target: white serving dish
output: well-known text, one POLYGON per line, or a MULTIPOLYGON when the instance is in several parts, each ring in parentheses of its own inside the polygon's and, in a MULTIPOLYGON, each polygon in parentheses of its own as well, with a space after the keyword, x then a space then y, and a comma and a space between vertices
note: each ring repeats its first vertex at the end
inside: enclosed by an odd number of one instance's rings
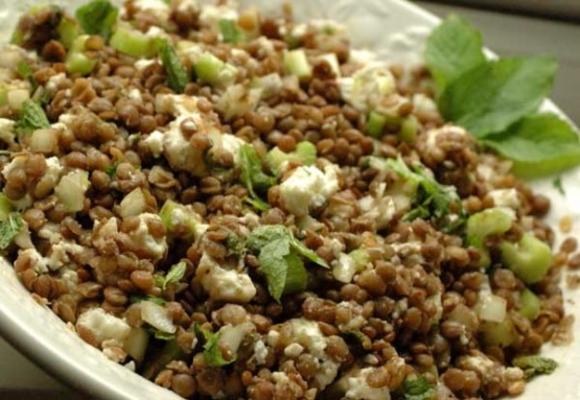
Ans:
MULTIPOLYGON (((20 351, 52 375, 92 397, 110 400, 171 400, 180 398, 171 392, 161 388, 125 368, 110 361, 99 351, 86 344, 66 327, 64 323, 49 310, 37 304, 17 279, 11 266, 6 261, 0 260, 0 334, 20 351)), ((418 63, 422 49, 422 44, 430 29, 438 23, 438 18, 408 2, 400 0, 303 0, 293 2, 295 14, 301 20, 328 18, 344 23, 349 30, 355 47, 376 51, 381 59, 410 63, 418 63)), ((521 399, 530 400, 543 400, 557 395, 559 400, 580 400, 580 339, 565 347, 546 346, 544 353, 558 361, 561 365, 553 375, 539 378, 530 383, 521 399)), ((565 198, 553 188, 550 178, 535 182, 533 186, 536 190, 549 196, 553 205, 548 221, 556 228, 560 218, 566 214, 574 217, 576 235, 580 231, 580 169, 563 174, 562 180, 568 194, 565 198)), ((0 0, 0 41, 7 41, 19 14, 37 1, 0 0)), ((580 309, 574 306, 580 299, 580 291, 569 291, 565 289, 567 311, 576 315, 575 332, 580 326, 580 309)), ((283 0, 241 0, 242 5, 256 5, 271 13, 279 12, 283 0)), ((85 2, 77 0, 60 0, 69 8, 85 2)), ((546 102, 545 109, 561 113, 551 102, 546 102)))

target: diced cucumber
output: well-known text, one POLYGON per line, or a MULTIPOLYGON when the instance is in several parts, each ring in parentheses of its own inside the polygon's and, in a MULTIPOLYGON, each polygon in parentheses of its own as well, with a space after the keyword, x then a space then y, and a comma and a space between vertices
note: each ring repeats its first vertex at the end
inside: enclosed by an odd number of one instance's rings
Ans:
POLYGON ((490 346, 508 347, 510 345, 515 341, 516 335, 512 320, 508 315, 502 322, 488 322, 486 321, 481 323, 480 328, 481 338, 485 345, 490 346))
POLYGON ((536 283, 543 279, 547 273, 552 263, 552 253, 550 247, 545 243, 529 233, 526 233, 518 243, 505 242, 501 243, 500 248, 503 261, 506 266, 513 271, 515 275, 525 283, 530 284, 536 283))
POLYGON ((379 138, 382 136, 385 125, 386 125, 387 117, 384 115, 375 111, 371 111, 368 116, 366 128, 366 132, 371 136, 375 138, 379 138))
POLYGON ((141 328, 132 328, 124 344, 124 349, 137 363, 142 362, 145 356, 149 341, 149 335, 145 329, 141 328))
POLYGON ((485 241, 488 236, 492 235, 505 233, 510 229, 513 222, 514 216, 507 211, 501 208, 491 208, 472 215, 468 218, 466 230, 467 242, 470 246, 476 247, 480 252, 480 258, 479 265, 483 268, 487 268, 491 262, 488 249, 485 246, 485 241))
POLYGON ((194 65, 194 70, 198 79, 213 86, 220 85, 227 85, 234 82, 238 70, 234 66, 224 62, 217 57, 210 53, 203 53, 194 65))
POLYGON ((124 197, 120 204, 119 213, 123 218, 140 215, 141 213, 145 212, 147 205, 146 201, 145 196, 141 188, 136 188, 124 197))
POLYGON ((406 143, 413 143, 415 142, 419 125, 417 118, 412 115, 402 121, 400 130, 399 135, 400 140, 406 143))
POLYGON ((184 205, 178 203, 172 200, 167 200, 161 209, 159 215, 163 224, 170 235, 187 240, 192 240, 199 236, 203 227, 202 226, 200 216, 192 209, 184 205))
POLYGON ((62 18, 57 28, 57 30, 60 40, 64 47, 68 49, 72 47, 75 40, 80 34, 81 30, 76 20, 65 15, 62 18))
POLYGON ((305 165, 312 165, 316 160, 316 156, 317 152, 316 147, 313 143, 305 141, 297 144, 296 148, 293 152, 287 153, 284 152, 277 147, 270 150, 266 156, 266 162, 271 171, 277 174, 280 173, 284 163, 291 162, 299 162, 305 165))
POLYGON ((71 52, 66 60, 66 68, 68 72, 73 73, 77 73, 82 75, 86 75, 90 74, 96 65, 96 60, 90 58, 86 55, 80 52, 71 52))
POLYGON ((303 49, 295 50, 288 51, 284 53, 283 61, 283 65, 286 73, 297 77, 300 79, 308 79, 312 74, 312 69, 309 63, 305 53, 303 49))
POLYGON ((357 249, 352 251, 348 254, 354 262, 356 266, 357 271, 360 271, 364 269, 370 261, 370 257, 368 251, 365 249, 357 249))
POLYGON ((156 55, 157 51, 157 43, 156 38, 150 36, 126 26, 119 26, 110 38, 110 46, 122 53, 138 58, 150 58, 156 55))
POLYGON ((540 312, 541 307, 541 303, 539 298, 530 290, 526 288, 520 294, 520 307, 519 312, 531 321, 534 321, 538 316, 540 312))

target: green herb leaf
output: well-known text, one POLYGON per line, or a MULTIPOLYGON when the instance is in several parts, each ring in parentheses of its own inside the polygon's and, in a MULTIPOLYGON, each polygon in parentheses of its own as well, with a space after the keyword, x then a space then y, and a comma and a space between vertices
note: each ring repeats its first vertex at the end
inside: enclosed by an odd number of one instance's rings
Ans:
POLYGON ((278 239, 270 242, 262 248, 259 255, 260 267, 260 271, 265 275, 269 292, 274 299, 279 302, 286 285, 287 275, 289 267, 286 258, 290 253, 290 244, 288 239, 278 239))
POLYGON ((105 168, 105 173, 111 177, 113 177, 116 175, 117 165, 118 164, 111 164, 105 168))
POLYGON ((129 298, 130 303, 135 304, 133 303, 138 303, 144 301, 150 301, 156 304, 161 305, 165 305, 166 301, 160 297, 147 295, 131 295, 129 298))
POLYGON ((499 133, 524 116, 536 110, 551 89, 557 65, 553 58, 535 57, 533 58, 513 58, 487 62, 467 71, 458 77, 446 87, 439 100, 439 108, 446 119, 452 121, 465 128, 478 138, 494 133, 499 133))
POLYGON ((513 171, 521 177, 532 178, 546 175, 561 171, 574 166, 580 164, 580 143, 576 131, 566 122, 554 114, 548 113, 536 114, 524 118, 509 128, 504 134, 486 137, 483 143, 497 151, 498 153, 514 162, 513 171))
POLYGON ((436 82, 439 94, 441 93, 447 84, 466 71, 484 62, 485 58, 482 48, 482 38, 480 32, 462 18, 455 15, 452 15, 447 18, 432 32, 427 41, 425 52, 425 61, 436 82))
POLYGON ((514 366, 518 367, 524 371, 527 380, 539 375, 550 374, 558 367, 558 363, 552 359, 539 356, 521 356, 516 358, 511 362, 514 366))
POLYGON ((78 8, 75 13, 76 17, 84 31, 88 34, 95 35, 99 35, 107 39, 109 38, 116 22, 119 11, 117 7, 112 4, 109 0, 93 0, 88 3, 78 8))
POLYGON ((269 292, 274 299, 279 302, 282 295, 286 293, 293 293, 305 290, 308 279, 308 275, 300 256, 304 257, 324 267, 328 267, 325 261, 293 237, 290 231, 284 225, 267 225, 256 228, 250 235, 246 243, 250 250, 259 254, 260 270, 266 278, 269 292))
POLYGON ((276 178, 268 175, 263 172, 262 162, 253 146, 249 144, 243 144, 239 151, 240 158, 241 180, 248 190, 251 198, 250 203, 256 206, 257 209, 262 210, 266 207, 270 208, 265 202, 260 199, 256 192, 258 190, 263 192, 276 183, 276 178))
POLYGON ((186 70, 173 47, 167 40, 163 40, 159 52, 160 58, 167 74, 167 79, 169 87, 177 93, 182 93, 189 82, 189 75, 186 70))
POLYGON ((292 237, 291 244, 293 249, 297 251, 300 255, 317 264, 325 268, 329 268, 329 266, 325 260, 319 256, 312 250, 306 247, 303 243, 296 239, 297 238, 292 237))
POLYGON ((15 125, 16 132, 20 134, 25 133, 30 133, 38 129, 49 128, 50 124, 41 106, 30 99, 24 102, 20 118, 15 125))
POLYGON ((218 23, 220 32, 223 38, 223 42, 235 44, 240 42, 243 38, 243 33, 238 27, 235 21, 230 19, 221 19, 218 23))
POLYGON ((158 340, 167 341, 174 340, 175 338, 175 334, 161 331, 151 326, 149 326, 145 328, 154 338, 158 340))
POLYGON ((384 160, 376 158, 372 158, 370 162, 373 167, 379 169, 389 169, 395 172, 405 181, 405 185, 414 190, 416 194, 414 202, 415 207, 404 216, 404 220, 411 221, 417 218, 434 218, 440 226, 447 231, 454 230, 461 225, 465 220, 459 197, 454 187, 439 184, 432 175, 429 170, 420 165, 416 166, 411 170, 401 158, 384 160), (459 210, 459 215, 451 217, 450 213, 452 204, 456 206, 459 210))
POLYGON ((552 184, 559 192, 562 196, 565 196, 566 194, 560 176, 559 176, 553 180, 552 184))
POLYGON ((183 260, 171 267, 164 279, 161 287, 164 291, 168 284, 175 283, 179 282, 184 276, 187 270, 187 265, 183 260))
POLYGON ((0 222, 0 249, 3 250, 7 248, 11 244, 13 240, 19 233, 22 229, 24 225, 23 221, 19 213, 13 212, 8 215, 8 217, 0 222))
POLYGON ((220 349, 219 344, 220 336, 219 332, 215 333, 202 328, 198 324, 194 324, 194 329, 197 335, 202 336, 205 342, 203 347, 204 349, 204 357, 207 364, 212 367, 221 367, 233 363, 237 358, 237 354, 230 360, 225 360, 220 349))
POLYGON ((32 88, 32 92, 34 92, 38 86, 33 73, 32 69, 29 64, 24 61, 20 61, 17 66, 17 72, 18 74, 21 78, 30 82, 32 88))
POLYGON ((432 385, 422 376, 418 376, 405 379, 403 386, 403 396, 404 400, 432 400, 436 398, 436 393, 432 385))

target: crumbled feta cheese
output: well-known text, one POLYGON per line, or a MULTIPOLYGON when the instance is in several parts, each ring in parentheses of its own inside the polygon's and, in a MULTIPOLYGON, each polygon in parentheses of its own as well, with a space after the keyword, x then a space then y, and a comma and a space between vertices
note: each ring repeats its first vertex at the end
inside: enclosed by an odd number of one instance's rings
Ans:
POLYGON ((69 291, 69 292, 73 292, 78 284, 79 283, 78 276, 76 270, 66 268, 62 268, 60 271, 60 277, 64 282, 69 291))
POLYGON ((493 168, 488 165, 484 164, 479 164, 476 169, 477 174, 482 178, 485 180, 489 180, 493 177, 495 172, 493 168))
POLYGON ((154 64, 157 61, 154 59, 138 59, 134 64, 135 68, 140 71, 142 71, 146 69, 148 67, 154 64))
POLYGON ((320 365, 317 373, 314 378, 320 391, 333 382, 337 374, 339 365, 328 356, 325 352, 327 345, 326 337, 323 335, 317 322, 304 319, 305 318, 296 318, 288 321, 292 329, 292 335, 293 341, 303 346, 312 355, 319 359, 320 365))
POLYGON ((343 301, 337 304, 337 308, 348 310, 351 317, 346 323, 339 324, 338 327, 341 332, 349 332, 358 331, 365 325, 366 321, 362 314, 362 307, 358 303, 346 301, 343 301))
POLYGON ((158 23, 164 23, 168 22, 170 14, 170 8, 167 2, 160 0, 134 0, 133 5, 137 10, 148 13, 155 17, 158 23))
POLYGON ((56 92, 63 81, 64 82, 66 79, 66 74, 64 73, 59 73, 50 77, 45 86, 48 91, 52 93, 56 92))
POLYGON ((157 130, 155 130, 148 135, 142 142, 147 146, 149 150, 155 158, 159 158, 163 151, 163 147, 164 137, 163 133, 157 130))
POLYGON ((92 308, 82 313, 79 317, 76 324, 81 326, 90 331, 93 335, 95 339, 99 344, 106 340, 114 340, 120 344, 123 343, 129 334, 131 328, 124 320, 106 312, 101 308, 92 308))
POLYGON ((15 139, 14 130, 15 121, 8 119, 4 118, 0 118, 0 140, 7 144, 13 144, 15 139))
POLYGON ((47 264, 45 258, 34 248, 27 248, 29 249, 22 250, 19 254, 20 257, 26 257, 30 259, 33 265, 34 271, 39 274, 47 273, 48 271, 47 264))
POLYGON ((153 221, 161 223, 161 219, 158 215, 150 213, 145 213, 138 216, 139 224, 136 230, 131 232, 130 236, 134 243, 143 249, 151 259, 158 260, 163 258, 168 248, 166 240, 164 236, 160 238, 155 238, 149 231, 147 223, 153 221))
POLYGON ((395 200, 392 196, 384 195, 386 187, 386 183, 381 183, 373 196, 368 195, 360 199, 358 203, 364 217, 369 219, 375 222, 377 229, 382 229, 386 228, 396 214, 397 210, 395 200))
POLYGON ((368 112, 378 107, 384 98, 394 93, 396 88, 395 80, 392 74, 384 64, 380 63, 370 63, 354 73, 353 77, 340 78, 338 81, 342 97, 355 108, 362 112, 368 112))
POLYGON ((338 176, 339 168, 333 164, 329 164, 324 168, 324 172, 314 166, 302 166, 295 169, 291 176, 280 185, 280 195, 287 210, 299 217, 306 216, 309 212, 309 208, 322 206, 331 195, 338 191, 339 187, 338 176))
POLYGON ((262 340, 257 340, 254 345, 254 355, 257 365, 262 365, 266 363, 266 359, 268 354, 268 350, 266 346, 262 340))
POLYGON ((211 28, 215 30, 215 31, 219 31, 219 21, 223 19, 230 20, 238 20, 238 12, 234 9, 225 5, 216 6, 211 4, 209 5, 204 5, 199 16, 199 20, 201 24, 211 28))
POLYGON ((337 260, 333 261, 332 268, 333 266, 332 273, 334 278, 338 281, 344 283, 350 283, 357 271, 357 266, 354 260, 347 254, 341 253, 337 260))
POLYGON ((370 387, 367 382, 367 377, 375 370, 371 366, 360 370, 355 376, 348 377, 346 380, 348 389, 346 390, 345 399, 354 400, 390 400, 390 394, 388 386, 377 388, 370 387))
POLYGON ((251 279, 247 273, 231 269, 226 269, 217 264, 210 256, 204 253, 199 263, 196 273, 196 277, 200 282, 209 295, 212 300, 217 300, 244 303, 249 302, 256 294, 256 289, 251 279))
POLYGON ((255 110, 260 100, 262 92, 260 88, 248 88, 241 84, 237 84, 228 86, 224 93, 220 97, 216 105, 217 109, 221 111, 227 121, 237 116, 242 116, 249 112, 255 110))
POLYGON ((517 191, 514 187, 509 189, 497 189, 490 192, 487 194, 493 199, 495 207, 501 207, 510 208, 516 211, 520 206, 520 202, 517 191))
POLYGON ((461 127, 450 125, 446 125, 440 128, 433 129, 427 132, 426 148, 432 150, 437 149, 438 145, 438 140, 442 135, 449 136, 466 136, 467 132, 461 127))
POLYGON ((362 49, 351 49, 349 53, 349 61, 353 63, 365 65, 369 64, 376 61, 376 53, 368 50, 362 49))
POLYGON ((83 246, 77 244, 69 240, 60 240, 59 242, 52 245, 50 249, 50 253, 46 260, 48 267, 52 270, 56 270, 61 268, 70 264, 71 262, 69 255, 77 255, 83 252, 84 250, 83 246))
POLYGON ((266 340, 269 346, 274 347, 276 347, 278 343, 280 335, 280 333, 279 332, 274 330, 270 330, 267 335, 266 340))
POLYGON ((233 159, 235 165, 238 165, 240 160, 240 155, 239 155, 241 146, 245 144, 245 141, 231 134, 214 132, 210 137, 212 145, 212 151, 219 149, 231 155, 233 159))
POLYGON ((302 346, 298 343, 292 343, 285 347, 284 351, 284 355, 291 358, 295 358, 299 356, 304 350, 304 347, 302 346))

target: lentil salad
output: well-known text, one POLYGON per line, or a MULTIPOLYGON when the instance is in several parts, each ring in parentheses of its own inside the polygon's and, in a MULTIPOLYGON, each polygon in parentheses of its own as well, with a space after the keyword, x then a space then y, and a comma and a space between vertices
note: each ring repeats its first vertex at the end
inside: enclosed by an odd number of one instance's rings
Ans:
POLYGON ((8 141, 3 171, 6 217, 14 233, 5 247, 23 284, 89 342, 110 357, 186 398, 336 398, 359 399, 408 398, 488 398, 523 392, 526 375, 554 369, 549 359, 531 358, 547 340, 562 340, 561 325, 567 325, 557 278, 561 259, 576 249, 571 245, 553 259, 549 246, 554 233, 540 221, 550 204, 509 173, 509 164, 484 151, 463 128, 444 123, 434 103, 428 71, 381 65, 350 48, 343 28, 327 21, 295 26, 290 18, 269 21, 253 10, 235 14, 238 23, 225 29, 222 16, 236 11, 224 6, 202 8, 185 1, 162 7, 160 2, 128 2, 121 12, 121 21, 111 33, 85 36, 79 32, 67 47, 62 21, 75 21, 57 8, 40 9, 20 20, 21 47, 38 51, 39 57, 12 47, 14 74, 3 111, 8 141), (47 118, 25 118, 38 103, 47 118), (179 68, 196 78, 181 85, 179 68), (23 59, 32 71, 28 78, 20 71, 23 59))

